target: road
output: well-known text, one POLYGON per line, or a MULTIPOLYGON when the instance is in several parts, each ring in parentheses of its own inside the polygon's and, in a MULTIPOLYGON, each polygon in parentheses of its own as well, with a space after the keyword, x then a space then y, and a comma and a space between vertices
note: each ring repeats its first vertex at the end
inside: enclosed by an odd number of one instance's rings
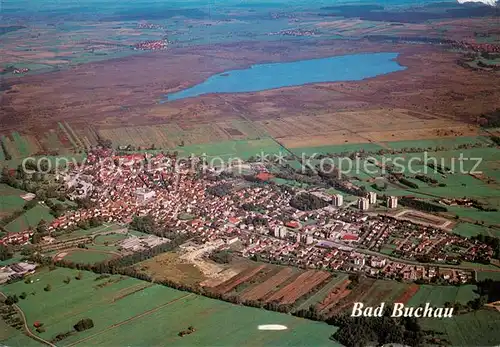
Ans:
MULTIPOLYGON (((13 306, 16 310, 20 314, 23 321, 25 331, 28 336, 42 343, 52 347, 56 347, 56 345, 55 345, 50 342, 43 339, 36 335, 31 332, 27 323, 27 321, 23 311, 15 304, 13 306)), ((0 292, 0 296, 1 296, 5 299, 8 297, 2 292, 0 292)))

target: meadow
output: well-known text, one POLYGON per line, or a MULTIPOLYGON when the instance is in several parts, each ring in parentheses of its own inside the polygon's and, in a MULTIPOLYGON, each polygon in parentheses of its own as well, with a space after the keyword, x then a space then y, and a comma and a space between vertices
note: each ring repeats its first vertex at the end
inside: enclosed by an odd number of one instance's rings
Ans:
POLYGON ((14 329, 8 325, 0 318, 0 342, 3 346, 14 347, 41 347, 45 345, 25 335, 24 331, 14 329))
POLYGON ((443 286, 421 285, 419 289, 411 299, 409 300, 408 305, 412 306, 416 306, 427 303, 440 307, 444 306, 445 302, 460 302, 461 304, 465 304, 469 301, 474 299, 479 296, 474 291, 477 287, 474 285, 450 286, 443 286))
POLYGON ((421 325, 423 330, 433 330, 441 333, 441 335, 437 335, 438 338, 448 340, 448 345, 459 346, 488 346, 497 345, 500 341, 498 333, 500 329, 500 313, 495 310, 484 309, 461 315, 455 316, 451 319, 443 318, 439 319, 433 318, 425 318, 420 320, 421 325))
POLYGON ((81 279, 76 279, 79 272, 75 270, 58 268, 51 271, 44 269, 32 276, 33 283, 18 282, 4 286, 2 290, 5 294, 20 294, 25 291, 29 296, 18 304, 27 317, 28 325, 34 331, 33 322, 41 321, 46 331, 38 335, 46 340, 50 340, 60 333, 71 331, 74 324, 82 318, 91 318, 94 322, 94 328, 82 332, 74 333, 56 344, 60 346, 87 345, 153 345, 166 344, 176 346, 201 346, 212 345, 225 346, 244 345, 248 346, 265 345, 298 345, 331 346, 336 344, 328 339, 335 332, 335 328, 319 322, 314 322, 278 313, 231 304, 207 298, 130 278, 115 275, 100 279, 95 273, 81 272, 81 279), (283 324, 289 328, 284 331, 260 331, 256 328, 262 324, 283 324), (176 334, 192 325, 197 331, 182 338, 176 334), (50 291, 43 290, 48 284, 52 285, 50 291))
POLYGON ((0 184, 0 216, 9 214, 18 210, 22 209, 25 204, 25 200, 21 198, 21 194, 22 195, 26 194, 26 192, 18 189, 13 188, 5 184, 0 184))
POLYGON ((35 228, 42 219, 49 223, 51 221, 55 218, 50 214, 50 210, 46 207, 39 204, 28 210, 21 215, 5 226, 6 231, 15 233, 24 231, 29 228, 35 228))
POLYGON ((108 260, 114 257, 115 255, 109 251, 93 249, 86 250, 88 249, 76 249, 68 251, 68 254, 64 256, 64 260, 82 264, 90 264, 99 263, 103 261, 108 260))

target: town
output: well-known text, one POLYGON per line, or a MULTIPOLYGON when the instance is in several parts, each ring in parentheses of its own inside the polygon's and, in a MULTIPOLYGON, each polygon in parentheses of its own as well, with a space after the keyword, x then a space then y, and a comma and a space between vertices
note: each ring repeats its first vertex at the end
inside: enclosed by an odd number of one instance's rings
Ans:
MULTIPOLYGON (((379 203, 380 197, 372 192, 349 203, 344 203, 342 194, 330 195, 321 188, 299 189, 266 183, 265 179, 270 176, 263 164, 250 164, 256 171, 252 177, 243 177, 205 166, 200 158, 192 157, 180 161, 174 153, 118 155, 111 150, 102 148, 90 152, 83 168, 73 167, 59 178, 66 188, 71 199, 85 202, 84 207, 68 211, 54 220, 47 226, 48 236, 43 237, 40 244, 44 251, 62 250, 88 241, 88 237, 66 238, 60 242, 50 236, 71 232, 89 220, 98 219, 105 223, 113 223, 125 226, 131 223, 135 217, 148 217, 171 233, 192 235, 198 244, 217 244, 221 250, 238 241, 238 252, 242 257, 301 268, 359 273, 378 278, 457 284, 474 281, 474 268, 461 265, 461 261, 487 263, 492 259, 493 251, 490 245, 449 233, 443 228, 425 223, 412 222, 412 218, 396 217, 386 213, 374 213, 369 206, 379 203)), ((125 254, 154 246, 169 241, 155 236, 145 239, 131 235, 119 245, 125 254)), ((0 242, 4 244, 28 244, 37 231, 29 229, 23 232, 4 236, 0 242)), ((387 212, 398 207, 398 198, 386 197, 387 212)), ((422 217, 422 213, 404 209, 414 217, 422 217)))

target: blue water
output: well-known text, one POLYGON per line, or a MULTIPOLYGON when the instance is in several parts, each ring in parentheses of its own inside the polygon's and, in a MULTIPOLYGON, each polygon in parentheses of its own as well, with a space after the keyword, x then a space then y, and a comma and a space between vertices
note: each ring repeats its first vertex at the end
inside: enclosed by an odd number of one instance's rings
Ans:
POLYGON ((170 101, 214 93, 230 93, 253 92, 312 83, 348 81, 356 81, 406 69, 395 61, 398 55, 397 53, 367 53, 363 54, 348 55, 283 63, 258 64, 242 70, 232 70, 212 76, 203 82, 190 88, 166 95, 166 97, 162 102, 170 101))

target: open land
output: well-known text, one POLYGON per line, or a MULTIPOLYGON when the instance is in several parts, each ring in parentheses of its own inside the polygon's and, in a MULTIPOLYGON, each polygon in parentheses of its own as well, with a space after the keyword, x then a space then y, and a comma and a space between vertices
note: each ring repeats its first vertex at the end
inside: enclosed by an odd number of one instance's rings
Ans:
MULTIPOLYGON (((19 25, 35 12, 26 0, 7 4, 5 20, 17 25, 1 26, 0 69, 0 166, 15 170, 26 156, 47 155, 52 162, 58 155, 84 160, 104 139, 123 151, 155 154, 160 150, 176 151, 181 155, 250 159, 261 153, 287 155, 289 164, 298 167, 302 155, 361 155, 361 161, 403 158, 416 161, 418 169, 427 169, 423 151, 448 164, 462 155, 482 159, 478 174, 432 170, 423 178, 406 170, 399 177, 383 171, 385 167, 346 173, 348 183, 380 196, 366 214, 351 207, 359 196, 331 187, 327 199, 340 192, 349 206, 341 209, 310 213, 293 209, 293 222, 302 223, 297 230, 287 229, 288 237, 272 237, 273 227, 284 227, 275 212, 287 217, 291 195, 237 181, 233 200, 207 197, 204 191, 215 187, 214 181, 182 178, 174 199, 158 179, 146 184, 158 197, 141 207, 135 199, 136 190, 147 182, 132 175, 116 186, 114 173, 90 171, 99 190, 96 210, 87 209, 78 220, 103 212, 111 223, 128 224, 132 216, 143 215, 143 207, 186 230, 227 242, 238 228, 239 255, 247 259, 259 254, 263 262, 239 258, 223 265, 207 259, 206 254, 219 247, 205 240, 195 250, 169 252, 145 258, 129 268, 155 281, 166 281, 197 287, 226 299, 287 308, 287 312, 315 311, 326 317, 349 311, 355 301, 370 305, 399 302, 411 305, 459 303, 463 305, 479 297, 473 280, 498 279, 500 271, 492 247, 472 237, 500 238, 500 151, 493 140, 500 132, 483 128, 484 115, 500 109, 498 55, 498 14, 491 8, 453 4, 424 4, 404 11, 381 5, 337 6, 310 5, 309 12, 267 3, 256 9, 230 4, 205 12, 205 8, 165 8, 157 3, 154 11, 141 9, 142 3, 106 7, 94 18, 85 8, 66 17, 65 9, 29 25, 19 25), (286 62, 368 52, 394 52, 403 70, 359 81, 312 84, 246 93, 211 94, 163 103, 165 95, 198 84, 213 75, 261 63, 286 62), (401 205, 390 212, 380 195, 414 199, 441 207, 440 212, 418 211, 401 205), (273 224, 258 234, 239 218, 262 216, 273 224), (243 210, 234 202, 244 198, 260 206, 258 212, 243 210), (294 238, 317 228, 312 243, 294 238), (417 279, 429 283, 432 277, 442 285, 411 283, 417 279), (132 203, 115 205, 116 195, 132 203), (328 238, 331 246, 315 246, 328 238), (218 223, 208 226, 207 214, 218 223), (177 212, 192 215, 188 222, 177 212), (227 216, 239 217, 228 224, 227 216), (223 236, 213 232, 215 224, 223 236)), ((15 282, 1 287, 4 294, 28 295, 18 303, 32 333, 48 341, 71 330, 57 345, 147 344, 192 345, 336 345, 328 339, 336 327, 267 311, 230 304, 119 275, 104 276, 62 268, 42 269, 29 277, 33 283, 15 282), (71 328, 80 318, 92 317, 95 328, 77 333, 71 328), (256 333, 258 324, 286 324, 288 331, 256 333), (177 333, 193 325, 197 331, 180 338, 177 333), (33 322, 43 322, 44 332, 36 332, 33 322)), ((165 244, 170 241, 113 224, 67 231, 75 215, 74 206, 55 220, 46 204, 38 203, 0 226, 7 244, 26 244, 42 219, 49 223, 51 240, 42 242, 40 251, 50 259, 84 266, 105 263, 165 244)), ((421 319, 422 328, 436 331, 437 338, 452 345, 498 345, 499 313, 485 308, 447 319, 421 319)), ((0 184, 0 218, 23 208, 22 190, 0 184)), ((19 331, 4 330, 0 338, 4 345, 36 344, 19 331)), ((315 184, 277 176, 273 182, 307 190, 315 184)), ((465 162, 465 170, 472 170, 473 162, 465 162)), ((272 167, 278 176, 282 167, 272 167)))
POLYGON ((129 278, 118 276, 109 276, 100 280, 96 274, 83 272, 80 280, 74 278, 79 271, 66 269, 57 269, 52 271, 42 270, 31 277, 34 282, 29 284, 21 282, 5 286, 2 291, 7 294, 19 294, 24 291, 31 294, 18 304, 25 314, 28 326, 37 334, 32 327, 34 321, 42 321, 46 331, 38 336, 49 341, 59 333, 66 333, 80 318, 91 317, 96 327, 85 332, 73 333, 57 344, 66 346, 111 343, 115 344, 132 343, 158 344, 166 341, 173 345, 197 345, 201 342, 220 345, 234 345, 235 341, 241 345, 270 344, 278 344, 285 340, 290 344, 299 345, 314 340, 314 345, 332 345, 328 337, 335 329, 323 323, 319 323, 266 311, 233 305, 129 278), (257 333, 257 325, 271 323, 287 325, 288 330, 278 333, 257 333), (196 327, 196 332, 189 336, 180 337, 176 334, 190 325, 196 327), (231 325, 225 328, 225 335, 220 335, 221 329, 219 325, 221 321, 232 321, 231 325), (47 284, 51 284, 51 291, 42 290, 47 284), (160 335, 152 332, 160 328, 164 332, 160 335), (68 276, 71 281, 67 284, 63 282, 68 276), (70 301, 72 306, 63 304, 70 301), (309 334, 314 331, 314 338, 309 334), (175 315, 175 320, 169 319, 175 315))

